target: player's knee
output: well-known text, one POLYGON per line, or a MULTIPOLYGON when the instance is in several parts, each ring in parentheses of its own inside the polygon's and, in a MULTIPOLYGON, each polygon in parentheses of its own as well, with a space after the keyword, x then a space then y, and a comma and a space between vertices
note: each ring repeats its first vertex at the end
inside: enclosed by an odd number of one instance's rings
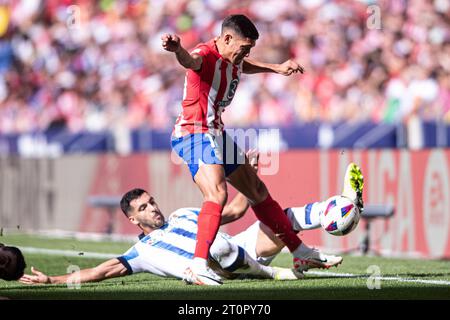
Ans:
POLYGON ((216 198, 215 202, 219 204, 223 207, 226 205, 228 196, 227 190, 221 190, 216 193, 216 198))
POLYGON ((240 256, 239 253, 239 247, 235 244, 227 240, 219 233, 217 236, 210 249, 210 253, 213 258, 219 263, 222 268, 231 272, 235 271, 227 269, 233 266, 238 268, 239 264, 238 262, 240 256))
POLYGON ((204 197, 204 201, 209 201, 214 202, 224 207, 227 202, 228 194, 226 189, 222 189, 220 188, 210 193, 204 197))
POLYGON ((220 240, 220 236, 217 236, 216 239, 211 246, 210 251, 211 255, 217 260, 215 261, 220 261, 228 257, 232 254, 233 254, 234 250, 233 246, 228 242, 221 239, 220 240))

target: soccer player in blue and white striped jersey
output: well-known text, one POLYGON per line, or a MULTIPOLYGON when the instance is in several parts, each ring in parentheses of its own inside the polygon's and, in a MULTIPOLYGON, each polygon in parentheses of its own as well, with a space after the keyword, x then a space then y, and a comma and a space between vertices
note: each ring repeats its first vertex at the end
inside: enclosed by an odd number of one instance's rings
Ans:
MULTIPOLYGON (((109 278, 141 272, 149 272, 160 276, 192 279, 192 276, 185 273, 194 255, 196 241, 199 208, 181 208, 172 213, 166 221, 154 198, 142 189, 133 189, 125 194, 121 201, 121 208, 130 221, 144 232, 140 240, 122 256, 105 262, 94 268, 82 270, 77 274, 50 277, 32 268, 33 275, 24 275, 20 281, 27 284, 42 283, 65 283, 71 275, 81 282, 99 281, 109 278)), ((282 280, 303 278, 303 274, 291 269, 272 267, 267 266, 282 249, 284 245, 267 226, 258 221, 243 232, 233 237, 219 232, 210 249, 210 260, 222 276, 242 273, 265 278, 282 280)), ((315 229, 320 227, 320 217, 325 202, 317 202, 303 207, 289 208, 285 211, 295 231, 315 229)), ((327 268, 341 264, 342 257, 324 254, 317 250, 305 246, 306 270, 314 267, 327 268)), ((248 202, 244 195, 238 194, 224 209, 221 224, 232 221, 242 216, 248 208, 248 202)), ((203 277, 195 282, 187 281, 198 285, 221 285, 221 279, 210 279, 203 277)), ((349 175, 353 169, 360 175, 360 169, 351 163, 343 180, 350 181, 349 175)), ((362 200, 362 195, 353 195, 344 183, 344 194, 355 200, 362 200)))
MULTIPOLYGON (((121 207, 131 223, 139 226, 143 232, 141 239, 123 255, 105 262, 93 268, 85 269, 73 274, 57 276, 48 276, 32 267, 32 275, 24 275, 19 281, 26 284, 47 283, 61 284, 66 283, 71 276, 75 278, 81 283, 99 281, 110 278, 123 276, 135 273, 146 272, 165 277, 172 277, 184 279, 186 269, 193 258, 196 237, 199 208, 185 208, 179 209, 172 213, 166 221, 154 198, 142 189, 133 189, 125 194, 121 201, 121 207)), ((220 268, 221 275, 229 275, 235 273, 249 274, 257 277, 281 280, 296 279, 304 276, 291 269, 271 267, 256 262, 254 258, 234 241, 232 237, 223 233, 219 233, 210 249, 210 260, 220 268)), ((213 279, 214 283, 221 284, 221 280, 213 279)), ((194 283, 201 286, 206 283, 194 283)))
MULTIPOLYGON (((137 225, 143 232, 140 240, 123 255, 105 262, 93 268, 85 269, 73 274, 57 276, 48 276, 32 267, 32 275, 24 275, 20 281, 25 284, 44 283, 62 284, 67 282, 71 276, 82 283, 99 281, 110 278, 124 276, 135 273, 146 272, 165 277, 185 278, 185 271, 192 259, 195 248, 195 243, 199 208, 185 208, 179 209, 172 213, 166 221, 154 198, 142 189, 133 189, 124 195, 121 202, 121 207, 131 223, 137 225)), ((257 222, 235 237, 219 232, 210 249, 210 259, 217 268, 213 269, 224 277, 232 274, 246 274, 262 278, 282 280, 303 278, 303 274, 291 269, 273 267, 267 266, 285 245, 263 224, 257 222)), ((224 209, 223 222, 231 221, 242 215, 248 207, 246 198, 240 194, 224 209)), ((314 225, 307 226, 295 220, 305 220, 305 208, 295 208, 295 215, 291 208, 287 215, 293 222, 293 226, 298 226, 302 229, 316 228, 321 225, 318 221, 319 207, 313 210, 312 220, 314 225)), ((326 255, 327 259, 334 265, 341 262, 343 258, 326 255)), ((210 279, 212 283, 222 284, 221 279, 210 279)), ((203 278, 194 284, 205 285, 203 278)))
MULTIPOLYGON (((185 278, 185 271, 189 266, 194 255, 198 226, 198 220, 199 208, 181 208, 171 214, 166 222, 153 197, 141 189, 134 189, 123 196, 121 203, 121 208, 128 217, 131 223, 138 225, 143 230, 144 236, 134 246, 118 259, 127 269, 127 273, 133 273, 147 271, 162 276, 185 278)), ((228 272, 248 272, 266 278, 273 278, 278 276, 273 268, 267 267, 256 263, 242 247, 231 241, 231 237, 220 232, 219 235, 212 245, 210 251, 210 258, 228 272)), ((220 283, 222 279, 212 279, 213 283, 220 283)))

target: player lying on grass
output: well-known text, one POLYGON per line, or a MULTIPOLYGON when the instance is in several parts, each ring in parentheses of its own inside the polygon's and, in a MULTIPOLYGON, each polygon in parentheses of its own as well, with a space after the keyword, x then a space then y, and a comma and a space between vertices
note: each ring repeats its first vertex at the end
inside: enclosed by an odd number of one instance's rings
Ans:
MULTIPOLYGON (((147 272, 166 277, 184 278, 184 271, 193 258, 197 228, 199 208, 180 208, 170 215, 167 223, 155 200, 143 189, 133 189, 124 195, 121 202, 121 207, 130 222, 140 227, 143 232, 138 242, 122 256, 105 262, 94 268, 82 270, 77 274, 54 276, 50 277, 37 270, 32 268, 33 275, 24 275, 20 281, 25 284, 44 283, 65 283, 72 275, 81 282, 100 281, 109 278, 123 276, 134 273, 147 272)), ((302 274, 290 269, 271 267, 267 266, 282 249, 284 245, 273 233, 269 228, 260 222, 256 222, 245 231, 233 237, 220 232, 211 247, 210 254, 211 266, 224 277, 239 274, 248 274, 253 276, 283 280, 302 278, 302 274)), ((323 203, 316 203, 298 208, 289 208, 285 211, 293 226, 295 231, 314 229, 320 227, 320 213, 323 209, 323 203)), ((243 215, 248 208, 248 199, 239 193, 224 210, 222 222, 227 223, 243 215)), ((323 254, 316 250, 311 248, 307 269, 315 267, 329 267, 337 265, 343 261, 341 257, 323 254), (310 261, 317 261, 316 266, 310 261)), ((362 177, 358 167, 351 163, 347 169, 343 194, 356 202, 360 201, 360 195, 356 194, 351 185, 355 185, 355 177, 362 177)), ((362 186, 362 180, 358 180, 358 184, 362 186)))
POLYGON ((7 280, 7 281, 16 280, 20 279, 24 274, 24 270, 26 266, 24 258, 22 252, 18 248, 10 246, 6 246, 0 242, 0 279, 7 280))
MULTIPOLYGON (((146 272, 165 277, 172 277, 184 279, 184 271, 191 262, 195 247, 199 208, 186 208, 178 209, 170 215, 167 221, 161 212, 154 198, 143 189, 133 189, 125 194, 121 201, 121 207, 130 222, 140 227, 143 232, 139 241, 123 255, 105 262, 93 268, 81 270, 77 273, 58 276, 48 276, 32 267, 32 275, 24 275, 19 281, 26 284, 42 283, 65 284, 70 278, 79 279, 80 283, 100 281, 109 278, 125 276, 135 273, 146 272)), ((246 273, 263 278, 284 279, 296 279, 302 275, 290 269, 267 267, 258 263, 228 235, 220 233, 210 248, 210 258, 213 262, 211 266, 217 271, 217 264, 228 273, 246 273)))

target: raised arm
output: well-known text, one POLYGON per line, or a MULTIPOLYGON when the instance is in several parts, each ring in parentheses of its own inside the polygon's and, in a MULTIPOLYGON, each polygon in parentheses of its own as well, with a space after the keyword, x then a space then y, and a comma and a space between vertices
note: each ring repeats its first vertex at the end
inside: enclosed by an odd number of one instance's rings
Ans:
POLYGON ((268 72, 272 72, 288 76, 294 73, 304 73, 304 69, 299 64, 292 60, 288 60, 281 64, 271 64, 257 61, 246 58, 243 62, 243 73, 252 74, 257 73, 268 72))
POLYGON ((199 55, 194 53, 191 55, 181 46, 180 39, 177 35, 168 34, 164 34, 161 38, 162 42, 162 46, 165 50, 170 52, 174 52, 179 63, 184 67, 196 71, 200 70, 202 63, 202 57, 199 55))
POLYGON ((19 279, 20 282, 26 284, 61 284, 79 282, 79 283, 90 282, 98 282, 106 279, 123 276, 127 275, 127 268, 117 259, 111 259, 93 268, 85 269, 70 274, 57 276, 49 276, 32 267, 31 270, 33 275, 26 274, 19 279))

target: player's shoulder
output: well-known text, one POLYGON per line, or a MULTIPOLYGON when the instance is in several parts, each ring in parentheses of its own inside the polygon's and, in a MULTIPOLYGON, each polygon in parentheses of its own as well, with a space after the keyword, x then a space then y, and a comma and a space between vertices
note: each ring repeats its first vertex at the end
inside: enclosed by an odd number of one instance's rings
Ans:
POLYGON ((140 256, 139 249, 139 244, 142 240, 136 243, 126 251, 125 252, 124 254, 119 257, 119 259, 120 261, 122 257, 124 259, 127 261, 137 258, 140 256))
POLYGON ((188 207, 186 208, 181 208, 176 210, 169 215, 169 220, 178 218, 183 217, 190 217, 195 219, 197 218, 200 211, 200 208, 188 207))
POLYGON ((215 48, 214 41, 212 40, 204 43, 200 43, 195 46, 194 49, 191 50, 190 54, 198 54, 202 56, 205 56, 211 54, 215 54, 215 48))

